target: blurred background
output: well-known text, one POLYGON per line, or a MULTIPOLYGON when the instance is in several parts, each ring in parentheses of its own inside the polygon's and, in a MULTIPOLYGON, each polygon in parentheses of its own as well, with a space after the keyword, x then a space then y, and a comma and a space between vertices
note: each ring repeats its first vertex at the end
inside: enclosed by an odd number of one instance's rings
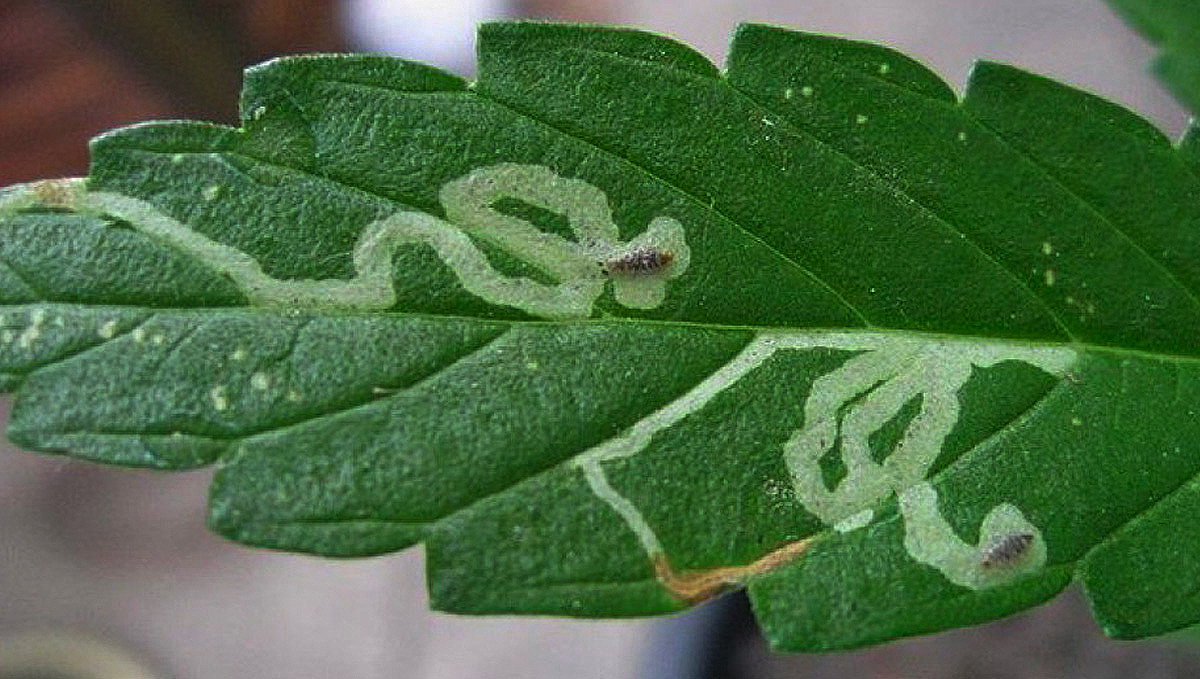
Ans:
MULTIPOLYGON (((833 656, 769 656, 740 597, 727 597, 673 619, 587 622, 531 618, 464 618, 427 612, 420 550, 366 560, 336 561, 251 550, 224 542, 202 528, 208 472, 166 474, 111 469, 0 448, 0 679, 144 677, 298 679, 312 677, 451 679, 482 677, 919 677, 924 678, 1191 677, 1200 675, 1193 646, 1186 642, 1119 643, 1103 639, 1074 590, 1041 609, 982 627, 833 656)), ((524 17, 632 25, 675 36, 721 62, 732 27, 745 19, 887 43, 922 60, 961 90, 973 58, 1005 61, 1082 87, 1135 109, 1176 137, 1188 118, 1146 70, 1155 50, 1127 29, 1100 0, 673 0, 78 0, 0 0, 0 184, 86 173, 86 141, 100 131, 146 119, 187 117, 234 123, 242 67, 283 53, 361 51, 396 54, 471 75, 474 25, 488 19, 524 17)))

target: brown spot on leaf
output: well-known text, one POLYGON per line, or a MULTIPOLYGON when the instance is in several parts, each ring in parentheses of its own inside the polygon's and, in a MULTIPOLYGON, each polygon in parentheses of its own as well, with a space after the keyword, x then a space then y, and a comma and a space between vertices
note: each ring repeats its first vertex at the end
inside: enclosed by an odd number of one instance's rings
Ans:
POLYGON ((75 202, 75 196, 74 183, 70 180, 42 180, 33 184, 32 188, 39 201, 47 207, 60 208, 68 208, 73 206, 75 202))

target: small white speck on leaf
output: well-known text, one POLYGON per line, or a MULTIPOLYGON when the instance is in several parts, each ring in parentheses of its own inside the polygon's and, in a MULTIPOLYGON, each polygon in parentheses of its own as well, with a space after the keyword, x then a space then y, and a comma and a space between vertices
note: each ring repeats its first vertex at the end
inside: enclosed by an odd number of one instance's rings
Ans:
POLYGON ((855 118, 855 122, 860 125, 864 124, 868 121, 868 117, 863 114, 858 114, 855 118))
POLYGON ((1053 286, 1056 281, 1056 272, 1052 269, 1046 269, 1044 272, 1044 281, 1047 286, 1053 286))
POLYGON ((210 396, 214 409, 218 411, 223 411, 229 408, 229 404, 228 399, 225 393, 225 385, 215 385, 210 391, 210 396))
POLYGON ((43 309, 35 309, 30 316, 30 323, 21 333, 18 338, 18 345, 23 349, 28 349, 40 337, 42 328, 46 318, 46 311, 43 309))
POLYGON ((103 323, 97 330, 98 335, 103 339, 110 339, 116 335, 117 329, 117 322, 114 320, 110 320, 103 323))
POLYGON ((251 376, 250 383, 253 388, 264 391, 268 389, 270 385, 270 379, 264 372, 256 372, 251 376))
POLYGON ((811 97, 814 92, 813 88, 810 86, 805 86, 801 88, 801 95, 805 97, 811 97))
POLYGON ((203 188, 202 196, 205 201, 213 201, 220 195, 220 186, 215 184, 203 188))
POLYGON ((886 63, 881 63, 878 68, 879 74, 883 75, 889 73, 891 68, 890 64, 886 63))

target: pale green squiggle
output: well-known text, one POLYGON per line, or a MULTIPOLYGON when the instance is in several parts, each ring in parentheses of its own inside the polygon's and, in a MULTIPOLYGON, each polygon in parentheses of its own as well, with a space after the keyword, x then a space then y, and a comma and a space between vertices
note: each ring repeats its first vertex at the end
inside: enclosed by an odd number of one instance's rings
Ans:
POLYGON ((371 310, 387 309, 395 303, 389 272, 385 274, 376 269, 361 271, 353 280, 280 280, 267 275, 253 258, 236 249, 207 238, 164 214, 147 202, 116 193, 86 191, 83 178, 36 183, 17 187, 0 202, 0 215, 10 214, 39 204, 70 209, 80 213, 114 217, 123 220, 135 229, 167 245, 183 251, 202 261, 214 270, 229 277, 246 296, 251 305, 270 307, 285 306, 371 310))
POLYGON ((941 445, 959 418, 958 392, 970 377, 973 367, 989 367, 1006 360, 1016 360, 1062 375, 1075 359, 1072 349, 1043 349, 961 342, 896 338, 848 360, 841 367, 815 380, 805 407, 805 426, 784 445, 784 456, 796 486, 796 491, 808 510, 832 525, 864 510, 879 499, 921 482, 941 449, 941 445), (872 460, 868 437, 896 416, 906 403, 920 395, 923 405, 889 455, 880 464, 872 460), (831 450, 840 435, 842 460, 848 473, 833 491, 825 488, 818 461, 831 450), (867 394, 847 409, 839 421, 838 413, 856 397, 867 394))
POLYGON ((626 524, 635 534, 644 551, 651 557, 663 555, 664 551, 655 533, 636 506, 612 487, 599 464, 589 464, 581 466, 585 479, 593 493, 618 513, 626 524))
POLYGON ((977 589, 1009 582, 1019 576, 1038 570, 1045 564, 1047 555, 1046 545, 1041 533, 1022 513, 1018 507, 1008 503, 999 504, 992 508, 983 520, 979 533, 979 544, 971 545, 959 538, 938 510, 938 494, 929 482, 922 482, 905 490, 899 496, 899 507, 905 522, 904 548, 915 560, 938 569, 947 579, 961 586, 977 589), (1034 535, 1034 539, 1026 550, 1011 563, 988 568, 981 565, 982 552, 997 541, 1013 533, 1034 535))
POLYGON ((683 274, 691 258, 679 221, 657 216, 640 235, 626 243, 621 242, 604 192, 582 180, 565 178, 540 165, 501 164, 478 169, 443 186, 439 195, 449 221, 421 212, 402 211, 366 225, 352 255, 357 275, 348 280, 280 280, 267 275, 256 260, 241 251, 201 235, 142 200, 115 193, 87 191, 82 179, 48 181, 13 187, 0 194, 0 216, 42 205, 119 218, 151 237, 190 254, 231 279, 254 306, 382 310, 396 306, 392 261, 398 247, 427 244, 455 274, 464 289, 490 303, 518 308, 536 316, 553 319, 587 318, 607 283, 612 282, 616 302, 631 308, 652 309, 664 302, 668 281, 683 274), (672 251, 675 262, 660 275, 607 278, 601 272, 600 263, 643 245, 672 251), (576 241, 541 231, 525 220, 498 212, 492 205, 501 198, 513 198, 567 217, 576 241), (523 277, 507 276, 496 270, 471 238, 483 240, 546 273, 558 283, 545 284, 523 277))
POLYGON ((602 467, 603 462, 633 455, 647 447, 655 434, 668 428, 700 409, 719 393, 738 381, 768 358, 774 350, 758 339, 746 346, 740 354, 684 395, 637 422, 622 434, 593 447, 575 458, 572 463, 581 470, 592 491, 615 511, 638 538, 651 560, 665 555, 655 532, 634 504, 614 489, 608 481, 602 467))
POLYGON ((1044 564, 1045 548, 1040 532, 1010 503, 994 507, 983 524, 980 547, 969 546, 957 537, 938 511, 936 491, 923 480, 959 416, 958 392, 966 383, 975 367, 988 367, 1007 360, 1021 361, 1056 375, 1065 374, 1077 358, 1070 348, 1038 348, 1008 343, 933 339, 874 332, 848 333, 767 331, 759 334, 737 356, 683 396, 641 420, 624 433, 589 450, 575 460, 594 492, 620 515, 653 558, 663 555, 655 532, 633 504, 608 483, 601 464, 638 453, 649 445, 653 436, 703 408, 711 399, 764 363, 777 351, 825 348, 861 352, 836 369, 816 379, 805 404, 805 425, 785 443, 783 453, 799 501, 818 518, 844 532, 870 523, 875 503, 898 492, 906 525, 905 549, 916 560, 939 569, 954 583, 978 588, 1006 581, 1044 564), (921 408, 883 463, 873 462, 867 440, 871 434, 898 415, 903 406, 918 395, 923 398, 921 408), (980 566, 980 549, 1012 531, 1034 534, 1034 542, 1015 565, 985 569, 980 566), (846 476, 833 491, 825 487, 818 461, 829 451, 839 436, 846 476))
MULTIPOLYGON (((606 282, 611 281, 616 301, 626 307, 645 309, 658 307, 665 298, 667 282, 682 275, 690 264, 690 252, 681 223, 669 217, 657 216, 639 236, 622 243, 604 192, 583 180, 561 177, 545 166, 504 163, 478 169, 443 186, 439 196, 450 223, 471 236, 487 242, 532 265, 561 282, 556 286, 547 286, 529 280, 518 294, 505 295, 510 299, 531 299, 540 292, 550 305, 538 298, 538 307, 547 309, 538 315, 568 318, 589 316, 606 282), (646 246, 672 251, 675 261, 662 275, 607 277, 601 273, 599 264, 635 248, 646 246), (556 234, 541 231, 527 221, 495 210, 494 203, 507 196, 564 216, 576 238, 570 241, 556 234)), ((473 291, 486 299, 490 287, 483 282, 473 291)), ((500 276, 488 269, 474 271, 491 280, 500 276)), ((466 270, 455 268, 462 279, 466 270)))
MULTIPOLYGON (((937 509, 937 494, 924 478, 959 416, 958 392, 976 368, 1013 359, 1055 374, 1065 374, 1077 357, 1071 348, 1038 348, 1001 342, 934 340, 883 333, 765 332, 759 333, 735 358, 676 401, 644 418, 623 434, 587 451, 575 461, 595 494, 619 514, 651 556, 662 556, 661 543, 638 509, 609 484, 601 464, 643 451, 654 435, 704 407, 714 397, 781 350, 835 349, 862 352, 814 382, 805 406, 805 424, 784 446, 783 453, 798 499, 809 511, 838 530, 853 530, 872 521, 874 504, 896 492, 906 527, 905 548, 915 560, 936 567, 953 582, 968 587, 991 586, 1043 565, 1046 547, 1039 531, 1010 503, 994 507, 983 523, 979 547, 960 540, 937 509), (915 396, 922 396, 921 409, 882 464, 872 460, 867 440, 915 396), (980 549, 1013 532, 1033 533, 1035 539, 1019 562, 1003 568, 981 569, 980 549), (834 490, 825 488, 818 463, 839 436, 846 475, 834 490)), ((118 194, 85 191, 82 180, 65 180, 14 187, 0 193, 0 216, 43 204, 121 218, 145 233, 193 255, 234 280, 254 305, 386 310, 396 304, 391 279, 391 256, 397 247, 411 243, 428 244, 457 274, 466 289, 493 303, 514 306, 548 318, 587 317, 605 282, 595 264, 632 247, 648 245, 673 250, 677 261, 667 275, 613 280, 615 297, 628 306, 661 304, 667 280, 684 272, 690 256, 679 223, 660 216, 637 238, 621 244, 603 193, 583 181, 563 178, 543 167, 505 164, 481 169, 448 183, 441 192, 450 223, 423 213, 401 212, 368 225, 352 256, 358 274, 352 280, 277 280, 266 275, 253 258, 194 232, 144 202, 118 194), (578 240, 569 241, 495 210, 491 204, 505 195, 566 215, 578 240), (554 286, 500 275, 469 237, 487 240, 563 282, 554 286)))
POLYGON ((1039 530, 1024 518, 1018 507, 1005 503, 993 508, 982 526, 980 546, 971 546, 959 539, 937 508, 937 491, 924 479, 961 414, 958 394, 976 367, 984 368, 1009 360, 1020 361, 1057 375, 1065 375, 1076 359, 1074 350, 1063 348, 1037 348, 944 341, 897 340, 863 353, 815 381, 805 407, 805 425, 784 445, 784 455, 800 502, 812 513, 841 530, 853 530, 873 519, 872 506, 892 493, 898 494, 905 523, 905 548, 913 559, 936 568, 955 584, 975 588, 1006 582, 1045 563, 1045 545, 1039 530), (881 464, 872 459, 868 438, 900 413, 906 403, 920 395, 921 408, 881 464), (980 551, 996 539, 1012 532, 1032 533, 1034 542, 1018 562, 1000 567, 986 568, 980 565, 980 551), (818 462, 840 438, 840 455, 847 473, 832 491, 825 486, 818 462))

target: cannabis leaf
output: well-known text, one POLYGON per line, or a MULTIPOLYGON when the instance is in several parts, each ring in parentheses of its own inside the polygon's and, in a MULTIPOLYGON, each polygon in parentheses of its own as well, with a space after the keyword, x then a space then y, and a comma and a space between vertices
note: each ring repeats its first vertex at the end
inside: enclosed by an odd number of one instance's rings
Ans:
POLYGON ((476 84, 414 63, 368 55, 274 60, 247 72, 240 129, 190 122, 145 123, 97 138, 89 178, 10 187, 0 197, 0 370, 15 399, 8 435, 22 446, 107 462, 175 469, 216 463, 209 524, 245 544, 339 556, 378 554, 425 543, 432 605, 444 610, 622 616, 670 612, 743 584, 777 649, 835 649, 990 619, 1047 600, 1079 574, 1105 629, 1120 637, 1146 636, 1200 620, 1200 539, 1190 518, 1200 511, 1200 208, 1195 145, 1173 146, 1145 121, 1110 103, 1005 65, 977 64, 963 100, 915 61, 879 46, 752 25, 739 29, 725 74, 679 43, 633 30, 518 23, 483 27, 476 84))

